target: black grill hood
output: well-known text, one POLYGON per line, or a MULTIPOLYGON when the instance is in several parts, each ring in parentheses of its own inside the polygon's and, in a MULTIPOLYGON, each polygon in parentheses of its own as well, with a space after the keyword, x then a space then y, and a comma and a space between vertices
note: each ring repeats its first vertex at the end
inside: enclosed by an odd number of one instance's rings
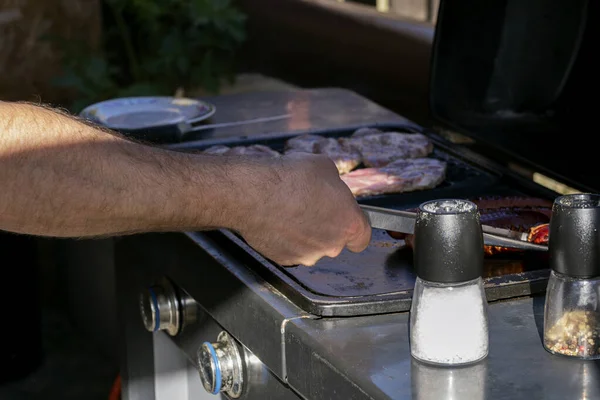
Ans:
POLYGON ((600 191, 597 162, 600 158, 600 146, 594 145, 598 130, 596 120, 599 116, 597 75, 600 71, 598 61, 598 1, 574 0, 441 0, 433 48, 430 87, 430 104, 433 117, 445 127, 472 137, 477 141, 498 149, 549 176, 587 190, 600 191))

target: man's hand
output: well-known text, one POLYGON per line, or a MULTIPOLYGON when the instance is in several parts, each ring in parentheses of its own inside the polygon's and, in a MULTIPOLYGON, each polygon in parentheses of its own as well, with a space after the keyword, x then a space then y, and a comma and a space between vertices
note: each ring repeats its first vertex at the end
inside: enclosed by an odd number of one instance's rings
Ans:
POLYGON ((276 158, 230 157, 198 155, 176 152, 132 142, 110 132, 90 126, 70 116, 41 106, 0 102, 0 229, 25 234, 60 237, 87 237, 130 234, 140 232, 204 230, 218 228, 231 229, 241 233, 249 243, 268 258, 285 265, 300 264, 311 265, 324 256, 336 256, 345 246, 354 251, 362 251, 370 240, 370 227, 347 186, 342 182, 332 161, 325 157, 308 155, 276 158))
POLYGON ((339 177, 338 171, 333 162, 326 156, 296 154, 269 161, 273 169, 271 177, 254 186, 255 194, 251 188, 251 205, 245 218, 240 217, 238 226, 234 226, 250 245, 265 256, 282 265, 292 265, 299 264, 311 266, 324 256, 335 257, 345 248, 355 252, 363 251, 368 245, 372 234, 367 220, 349 189, 339 177))

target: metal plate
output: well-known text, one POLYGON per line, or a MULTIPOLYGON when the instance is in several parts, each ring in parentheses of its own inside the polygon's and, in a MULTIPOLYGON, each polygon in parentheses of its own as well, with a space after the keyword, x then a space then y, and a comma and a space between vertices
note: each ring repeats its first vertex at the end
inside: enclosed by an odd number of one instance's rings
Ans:
MULTIPOLYGON (((269 261, 256 252, 241 239, 230 232, 223 231, 207 233, 211 239, 229 252, 276 288, 299 307, 312 314, 325 317, 354 316, 408 311, 410 308, 415 277, 412 265, 412 252, 386 238, 386 232, 375 230, 373 236, 374 240, 366 250, 359 254, 345 251, 335 259, 325 258, 312 267, 299 266, 284 268, 269 261)), ((485 288, 488 301, 498 300, 544 292, 549 272, 546 261, 538 251, 520 258, 500 257, 486 260, 484 266, 485 288)))
POLYGON ((162 126, 176 125, 183 122, 194 123, 210 118, 216 111, 214 106, 200 100, 185 98, 143 96, 112 99, 91 105, 81 111, 80 116, 112 129, 119 130, 134 130, 162 126))

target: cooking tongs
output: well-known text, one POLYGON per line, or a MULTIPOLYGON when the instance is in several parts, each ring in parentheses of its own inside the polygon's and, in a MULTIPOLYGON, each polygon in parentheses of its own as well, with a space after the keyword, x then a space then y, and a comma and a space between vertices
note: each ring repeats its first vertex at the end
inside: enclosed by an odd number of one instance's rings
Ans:
MULTIPOLYGON (((414 234, 415 223, 417 214, 413 212, 389 209, 365 205, 359 205, 369 220, 371 228, 381 229, 401 233, 410 234, 414 234)), ((538 251, 547 251, 548 247, 545 245, 535 244, 528 241, 528 233, 519 232, 507 229, 498 228, 482 224, 483 237, 485 245, 538 251)))

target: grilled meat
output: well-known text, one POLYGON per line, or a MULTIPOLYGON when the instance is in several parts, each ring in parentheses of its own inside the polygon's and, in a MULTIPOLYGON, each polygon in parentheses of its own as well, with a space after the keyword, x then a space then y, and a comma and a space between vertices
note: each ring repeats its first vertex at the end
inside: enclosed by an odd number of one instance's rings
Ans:
POLYGON ((319 135, 305 134, 290 139, 286 142, 285 147, 285 153, 300 152, 315 153, 315 144, 325 139, 324 137, 319 135))
POLYGON ((367 167, 382 167, 401 159, 420 158, 425 157, 433 151, 433 145, 427 137, 421 134, 413 133, 383 132, 373 128, 361 128, 354 132, 352 136, 337 139, 308 134, 292 138, 286 142, 285 150, 286 154, 294 152, 305 152, 328 155, 336 164, 341 175, 351 171, 362 163, 367 167))
POLYGON ((445 162, 436 159, 428 158, 420 158, 416 159, 408 159, 395 161, 390 164, 380 168, 370 168, 360 169, 341 176, 341 178, 348 186, 356 197, 369 196, 390 193, 406 192, 433 188, 440 184, 445 178, 446 170, 447 166, 445 162))
POLYGON ((394 161, 402 159, 420 158, 428 156, 433 150, 433 145, 427 137, 421 134, 415 133, 399 133, 395 132, 375 133, 363 130, 359 130, 352 136, 348 138, 340 138, 339 140, 343 147, 347 149, 351 149, 361 154, 363 164, 368 167, 381 167, 389 164, 394 161))
MULTIPOLYGON (((482 224, 529 233, 528 241, 538 244, 548 244, 549 226, 552 206, 552 202, 544 199, 528 197, 484 197, 470 200, 478 205, 480 214, 480 220, 482 224)), ((510 252, 522 252, 522 250, 497 246, 484 246, 485 255, 492 255, 510 252)), ((412 248, 413 242, 413 235, 409 235, 395 232, 388 232, 392 238, 405 240, 407 246, 412 248)), ((418 211, 414 209, 410 211, 418 211)))
POLYGON ((336 140, 332 138, 328 138, 315 144, 315 153, 329 156, 334 162, 340 174, 344 174, 350 172, 360 165, 362 160, 359 152, 349 148, 345 148, 336 140))
MULTIPOLYGON (((384 132, 371 128, 357 129, 351 137, 338 139, 308 134, 302 135, 289 139, 285 145, 285 154, 301 152, 326 155, 333 160, 342 178, 356 197, 430 189, 437 186, 445 179, 447 166, 446 162, 437 159, 424 158, 432 152, 433 145, 428 138, 421 134, 388 132, 384 132), (369 168, 355 170, 361 163, 369 168)), ((204 150, 203 154, 222 155, 249 155, 276 156, 280 154, 264 145, 239 146, 231 148, 221 145, 217 145, 204 150)))
POLYGON ((528 240, 532 243, 539 244, 547 244, 549 239, 549 225, 548 223, 542 224, 531 228, 529 234, 528 240))
POLYGON ((343 147, 335 138, 328 138, 316 135, 306 134, 291 139, 286 142, 286 148, 285 153, 288 154, 298 152, 305 152, 309 153, 327 155, 336 165, 340 174, 344 174, 351 171, 361 164, 362 159, 360 153, 354 149, 343 147))

